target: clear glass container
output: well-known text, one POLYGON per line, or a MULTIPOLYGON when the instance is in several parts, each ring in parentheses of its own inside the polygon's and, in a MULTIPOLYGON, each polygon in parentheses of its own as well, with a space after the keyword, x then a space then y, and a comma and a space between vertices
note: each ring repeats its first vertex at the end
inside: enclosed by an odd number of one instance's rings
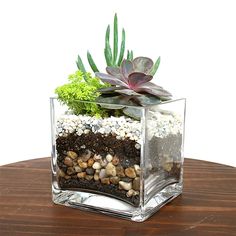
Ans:
POLYGON ((50 98, 51 110, 52 156, 52 194, 54 203, 76 208, 103 213, 140 222, 145 220, 167 203, 182 193, 183 183, 183 152, 185 109, 185 99, 179 99, 162 102, 158 104, 143 107, 109 104, 81 101, 76 101, 77 106, 97 106, 110 110, 110 116, 101 118, 82 114, 73 114, 66 105, 62 105, 56 98, 50 98), (122 109, 123 112, 116 112, 122 109))

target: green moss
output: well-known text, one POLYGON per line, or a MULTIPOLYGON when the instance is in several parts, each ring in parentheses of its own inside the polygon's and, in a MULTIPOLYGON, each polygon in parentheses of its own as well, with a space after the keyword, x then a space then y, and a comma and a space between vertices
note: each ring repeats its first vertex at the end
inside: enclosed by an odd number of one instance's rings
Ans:
POLYGON ((55 92, 58 96, 58 100, 69 107, 70 110, 76 115, 81 114, 85 114, 93 116, 104 117, 102 116, 107 116, 107 111, 94 103, 86 103, 80 102, 77 100, 88 101, 94 102, 100 94, 97 90, 100 88, 107 87, 107 85, 101 84, 100 80, 96 77, 92 77, 90 73, 84 73, 79 70, 74 73, 68 77, 69 83, 68 83, 56 88, 55 92))

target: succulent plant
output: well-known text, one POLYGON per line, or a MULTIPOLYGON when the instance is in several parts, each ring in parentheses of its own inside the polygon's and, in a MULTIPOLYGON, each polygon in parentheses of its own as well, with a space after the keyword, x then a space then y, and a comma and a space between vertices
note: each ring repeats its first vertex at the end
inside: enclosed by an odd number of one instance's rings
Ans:
POLYGON ((137 57, 131 61, 124 59, 120 67, 107 67, 106 70, 108 74, 97 72, 95 73, 96 77, 100 78, 104 83, 109 83, 113 86, 105 88, 98 90, 102 93, 110 93, 114 92, 130 96, 138 96, 144 94, 148 94, 152 95, 161 99, 169 99, 172 95, 161 87, 149 81, 153 80, 153 74, 155 74, 160 62, 160 57, 157 63, 154 64, 150 58, 144 57, 137 57))
MULTIPOLYGON (((125 48, 125 40, 126 42, 125 35, 125 31, 126 30, 122 29, 122 35, 120 47, 120 51, 119 52, 118 41, 118 20, 117 15, 116 13, 114 17, 113 28, 113 52, 110 45, 110 25, 107 26, 105 37, 105 43, 104 54, 107 66, 111 66, 115 67, 120 66, 124 58, 125 48)), ((90 66, 94 73, 99 71, 99 70, 94 61, 92 56, 88 50, 87 53, 87 59, 90 66)), ((86 73, 86 70, 81 58, 79 54, 76 62, 78 69, 84 73, 86 73)), ((127 59, 132 61, 133 57, 133 51, 131 50, 132 51, 127 50, 127 59)))

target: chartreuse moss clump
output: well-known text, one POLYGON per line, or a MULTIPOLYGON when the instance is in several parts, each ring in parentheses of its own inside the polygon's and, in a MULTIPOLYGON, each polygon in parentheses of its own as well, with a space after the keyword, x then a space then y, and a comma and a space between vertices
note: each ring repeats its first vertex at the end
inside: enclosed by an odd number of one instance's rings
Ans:
POLYGON ((63 104, 67 105, 70 109, 75 115, 81 114, 85 114, 93 116, 102 117, 107 116, 107 111, 94 103, 88 103, 78 102, 78 100, 83 101, 91 101, 91 102, 95 101, 100 94, 97 89, 99 89, 107 87, 107 85, 100 82, 99 78, 92 77, 90 73, 85 73, 79 70, 73 74, 68 76, 68 83, 63 85, 56 88, 55 92, 58 96, 58 100, 63 104))

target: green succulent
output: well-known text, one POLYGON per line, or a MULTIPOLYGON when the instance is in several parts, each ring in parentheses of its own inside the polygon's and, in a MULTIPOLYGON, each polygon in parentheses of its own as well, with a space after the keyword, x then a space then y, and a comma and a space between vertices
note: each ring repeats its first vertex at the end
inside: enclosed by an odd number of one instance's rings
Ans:
MULTIPOLYGON (((113 51, 112 51, 110 43, 110 25, 108 25, 106 30, 105 37, 105 43, 104 54, 107 66, 118 67, 120 66, 124 58, 125 50, 125 44, 126 40, 125 35, 125 31, 126 30, 122 29, 122 34, 120 46, 120 50, 119 51, 118 28, 118 20, 117 15, 116 13, 114 17, 113 28, 113 51)), ((99 72, 99 70, 95 63, 95 62, 92 56, 88 50, 87 52, 87 59, 90 66, 94 73, 99 72)), ((85 67, 80 56, 79 54, 76 62, 78 69, 85 73, 86 71, 85 67)), ((132 61, 133 57, 133 51, 127 50, 127 59, 132 61)))

